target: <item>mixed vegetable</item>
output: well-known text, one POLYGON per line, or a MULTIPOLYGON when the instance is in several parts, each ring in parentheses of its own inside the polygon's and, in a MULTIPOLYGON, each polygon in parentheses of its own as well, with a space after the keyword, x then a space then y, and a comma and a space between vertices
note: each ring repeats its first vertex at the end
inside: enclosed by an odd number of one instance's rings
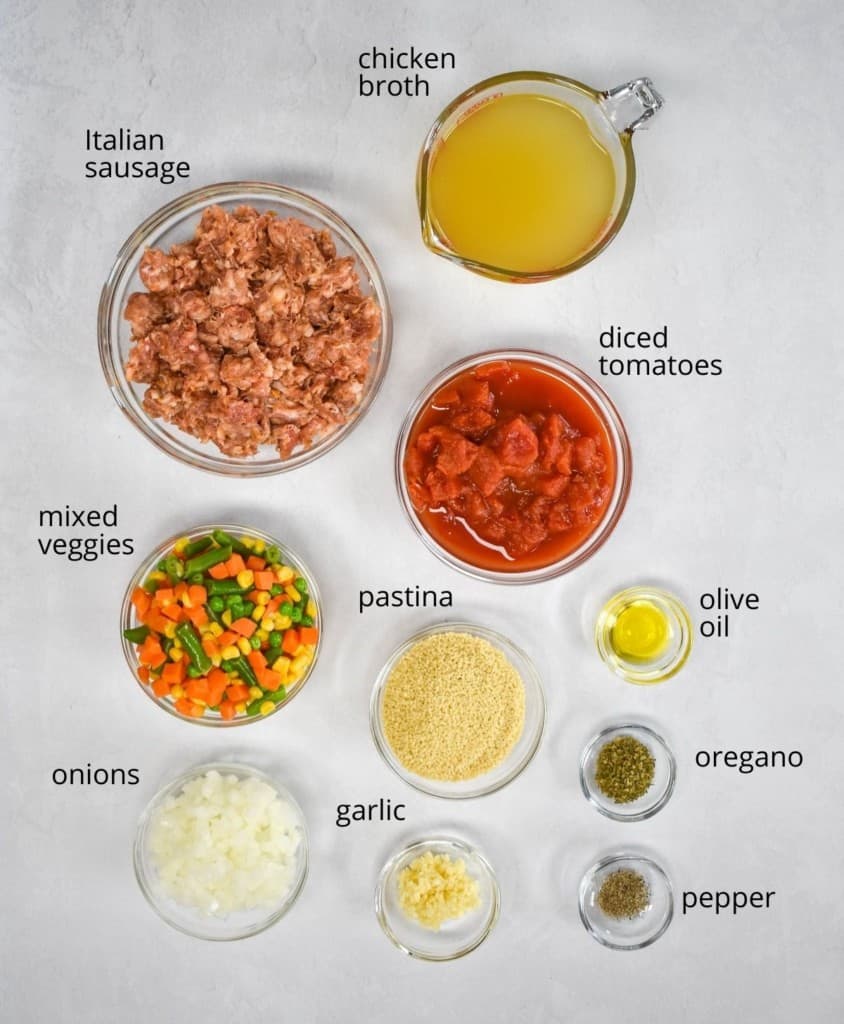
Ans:
POLYGON ((130 597, 138 624, 123 631, 126 639, 136 646, 139 677, 158 698, 171 701, 182 716, 200 718, 212 711, 225 720, 270 714, 304 676, 314 659, 318 637, 318 611, 307 581, 293 566, 285 564, 280 549, 250 535, 236 538, 218 529, 194 538, 181 538, 130 597))

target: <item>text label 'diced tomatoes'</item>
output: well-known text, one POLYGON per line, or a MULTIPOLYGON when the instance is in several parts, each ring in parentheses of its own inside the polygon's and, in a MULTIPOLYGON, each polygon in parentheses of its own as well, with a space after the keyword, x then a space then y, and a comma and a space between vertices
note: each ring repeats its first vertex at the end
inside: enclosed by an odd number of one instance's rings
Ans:
POLYGON ((574 551, 594 531, 606 513, 617 471, 611 441, 605 424, 586 396, 572 383, 537 364, 519 360, 500 360, 476 366, 454 376, 433 395, 413 425, 403 461, 407 490, 420 521, 434 540, 456 557, 480 569, 519 573, 551 565, 574 551))

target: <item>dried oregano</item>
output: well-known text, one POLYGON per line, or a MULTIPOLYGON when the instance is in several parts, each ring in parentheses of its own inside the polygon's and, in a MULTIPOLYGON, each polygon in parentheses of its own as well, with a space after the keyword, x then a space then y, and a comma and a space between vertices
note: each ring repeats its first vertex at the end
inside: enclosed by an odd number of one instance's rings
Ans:
POLYGON ((621 735, 606 743, 598 753, 595 771, 595 783, 604 795, 616 803, 629 803, 637 800, 645 794, 653 783, 655 768, 655 760, 649 748, 642 742, 629 735, 621 735))

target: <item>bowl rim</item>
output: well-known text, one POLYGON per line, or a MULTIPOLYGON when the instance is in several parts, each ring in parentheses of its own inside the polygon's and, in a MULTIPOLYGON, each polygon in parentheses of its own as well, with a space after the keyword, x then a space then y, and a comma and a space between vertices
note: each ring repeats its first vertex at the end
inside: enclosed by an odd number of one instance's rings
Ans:
POLYGON ((120 248, 101 291, 97 316, 98 348, 101 367, 114 401, 128 419, 154 446, 182 463, 217 475, 252 478, 274 475, 305 465, 331 450, 354 429, 367 413, 379 393, 388 369, 392 347, 392 316, 386 285, 374 256, 355 230, 332 208, 304 192, 279 184, 253 180, 238 180, 202 186, 175 198, 148 216, 127 238, 120 248), (117 339, 113 337, 112 322, 120 292, 134 272, 133 266, 143 246, 151 244, 156 233, 174 217, 186 216, 219 202, 234 201, 239 198, 275 200, 313 217, 339 236, 354 253, 359 269, 362 265, 381 310, 381 331, 374 345, 375 361, 364 395, 348 421, 315 445, 284 460, 278 458, 255 461, 255 456, 236 458, 217 453, 193 451, 167 435, 157 422, 128 397, 131 391, 121 359, 116 357, 117 339))
POLYGON ((324 629, 324 615, 322 601, 316 578, 306 563, 301 560, 297 553, 270 534, 255 528, 233 523, 208 523, 189 528, 170 537, 159 545, 142 561, 129 581, 121 604, 119 627, 121 644, 125 660, 139 687, 154 704, 180 721, 210 728, 232 728, 270 719, 291 703, 304 687, 314 671, 322 648, 324 629), (201 718, 186 717, 177 711, 174 704, 155 696, 150 687, 143 683, 137 672, 138 665, 134 645, 123 636, 123 630, 132 626, 133 608, 131 597, 134 590, 150 572, 152 567, 175 542, 185 537, 192 539, 199 535, 209 533, 217 528, 229 533, 244 534, 258 538, 279 548, 286 558, 291 555, 290 563, 297 568, 308 581, 310 588, 309 592, 317 607, 318 636, 313 658, 306 672, 293 691, 267 715, 246 716, 227 720, 220 718, 210 718, 205 715, 201 718))
POLYGON ((411 405, 400 428, 394 454, 394 476, 400 504, 411 527, 427 548, 445 564, 471 578, 507 585, 517 585, 543 582, 571 572, 600 550, 615 530, 626 505, 632 481, 633 463, 629 436, 616 406, 598 383, 575 365, 550 353, 529 349, 507 348, 488 350, 458 359, 431 378, 411 405), (558 374, 592 407, 607 433, 617 463, 612 495, 603 516, 578 547, 561 559, 538 568, 511 572, 483 569, 465 561, 442 546, 425 528, 415 511, 407 489, 403 465, 405 453, 416 420, 434 393, 463 371, 494 361, 505 361, 535 363, 558 374))
MULTIPOLYGON (((533 760, 542 742, 547 722, 547 702, 540 675, 533 661, 518 645, 496 630, 463 620, 446 620, 431 624, 415 632, 395 647, 378 672, 370 696, 369 716, 370 732, 375 746, 385 764, 404 782, 419 792, 445 800, 468 800, 490 795, 510 784, 524 772, 533 760), (393 753, 382 728, 380 710, 380 700, 391 672, 400 658, 415 644, 426 637, 445 632, 466 632, 485 640, 495 646, 500 644, 506 654, 512 654, 523 663, 524 671, 510 660, 522 680, 527 699, 526 673, 539 701, 539 720, 536 732, 523 756, 501 780, 469 793, 444 793, 439 787, 449 784, 438 780, 426 780, 407 771, 393 753)), ((464 782, 469 783, 483 779, 482 775, 464 782)))
POLYGON ((416 839, 395 850, 384 863, 376 884, 374 900, 375 914, 384 933, 396 948, 412 958, 432 962, 447 962, 462 958, 478 948, 487 938, 495 926, 500 916, 500 887, 494 869, 484 854, 468 842, 450 835, 439 834, 416 839), (417 851, 424 852, 432 847, 446 846, 462 857, 467 857, 480 866, 490 885, 491 896, 489 913, 477 938, 468 945, 449 955, 434 955, 421 952, 403 943, 390 926, 386 915, 384 893, 388 880, 400 861, 407 856, 417 851))
POLYGON ((632 951, 648 947, 663 935, 671 923, 674 913, 673 885, 665 869, 650 857, 639 853, 622 850, 602 857, 584 872, 579 888, 578 907, 581 920, 588 933, 600 944, 610 949, 622 951, 632 951), (657 931, 640 942, 632 944, 621 944, 615 943, 598 934, 592 926, 584 908, 585 899, 597 873, 607 867, 624 861, 646 865, 664 885, 667 897, 667 912, 657 931))
POLYGON ((147 902, 162 921, 183 934, 208 942, 225 942, 238 941, 259 934, 275 924, 289 912, 300 896, 309 873, 309 840, 306 820, 300 804, 285 786, 270 774, 245 763, 230 761, 214 761, 203 763, 185 771, 158 789, 145 806, 138 820, 133 845, 133 865, 136 881, 147 902), (242 778, 256 778, 272 786, 275 792, 293 808, 298 818, 297 824, 301 832, 299 866, 296 880, 280 906, 257 925, 239 933, 228 936, 210 936, 189 928, 173 920, 159 905, 148 881, 144 863, 144 841, 153 813, 166 796, 176 792, 188 782, 213 770, 234 774, 242 778))
MULTIPOLYGON (((580 758, 579 771, 582 792, 592 806, 608 818, 622 822, 642 821, 654 816, 668 803, 676 787, 677 769, 676 759, 666 740, 652 728, 640 722, 625 721, 607 726, 592 737, 584 748, 580 758), (597 799, 587 779, 586 765, 592 753, 613 734, 629 733, 634 731, 645 734, 663 754, 668 766, 668 778, 665 787, 656 800, 633 813, 626 813, 614 810, 611 805, 605 805, 597 799)), ((625 804, 618 804, 618 808, 623 808, 625 804)))

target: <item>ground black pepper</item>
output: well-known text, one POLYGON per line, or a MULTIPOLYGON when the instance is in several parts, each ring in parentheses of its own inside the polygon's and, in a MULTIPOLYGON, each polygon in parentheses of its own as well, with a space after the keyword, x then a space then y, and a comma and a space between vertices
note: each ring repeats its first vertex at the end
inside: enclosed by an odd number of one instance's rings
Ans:
POLYGON ((616 919, 636 917, 647 909, 650 898, 649 886, 643 876, 637 872, 629 869, 619 869, 606 876, 597 895, 598 906, 608 917, 616 919))

